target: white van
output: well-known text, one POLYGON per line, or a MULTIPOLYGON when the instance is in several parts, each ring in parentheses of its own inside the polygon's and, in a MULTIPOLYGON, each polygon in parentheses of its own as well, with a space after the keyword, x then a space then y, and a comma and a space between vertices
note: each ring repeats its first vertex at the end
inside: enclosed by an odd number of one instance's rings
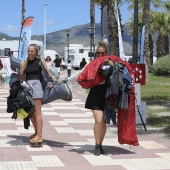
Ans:
POLYGON ((68 47, 65 47, 64 50, 64 61, 67 62, 68 60, 68 54, 69 56, 69 60, 70 59, 74 69, 79 69, 80 65, 80 63, 82 60, 82 58, 86 58, 85 59, 88 64, 90 60, 89 54, 90 50, 90 47, 85 47, 81 44, 70 44, 69 47, 69 54, 68 53, 68 47))

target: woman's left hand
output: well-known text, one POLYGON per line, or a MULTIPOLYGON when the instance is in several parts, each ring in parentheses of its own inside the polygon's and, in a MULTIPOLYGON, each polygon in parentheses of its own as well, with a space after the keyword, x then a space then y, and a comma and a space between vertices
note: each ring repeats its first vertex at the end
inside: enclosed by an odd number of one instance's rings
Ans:
POLYGON ((55 76, 53 76, 51 77, 53 82, 56 82, 57 80, 55 76))
POLYGON ((112 60, 108 60, 109 64, 113 66, 114 62, 112 60))
POLYGON ((113 66, 114 62, 112 60, 108 59, 107 59, 103 62, 107 62, 108 64, 113 66))

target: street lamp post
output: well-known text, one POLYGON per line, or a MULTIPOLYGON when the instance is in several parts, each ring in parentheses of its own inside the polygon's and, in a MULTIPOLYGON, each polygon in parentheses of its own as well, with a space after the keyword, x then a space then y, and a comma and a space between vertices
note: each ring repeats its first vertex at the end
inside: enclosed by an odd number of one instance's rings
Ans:
POLYGON ((87 28, 88 31, 90 36, 90 54, 89 52, 90 62, 92 59, 92 55, 93 57, 92 52, 92 40, 94 32, 94 28, 92 27, 87 28))
POLYGON ((68 29, 66 30, 65 31, 65 32, 67 36, 67 47, 68 55, 67 59, 69 62, 69 40, 70 30, 68 29))
POLYGON ((46 50, 46 6, 50 4, 46 3, 44 5, 44 50, 46 50))

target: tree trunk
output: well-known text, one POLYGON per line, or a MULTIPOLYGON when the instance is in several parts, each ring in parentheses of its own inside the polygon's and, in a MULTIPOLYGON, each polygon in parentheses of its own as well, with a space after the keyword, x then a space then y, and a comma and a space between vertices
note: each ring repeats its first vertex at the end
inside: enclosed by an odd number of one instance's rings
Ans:
POLYGON ((161 56, 162 58, 162 35, 160 34, 159 33, 157 42, 156 45, 157 43, 156 50, 157 54, 157 58, 158 60, 161 56))
POLYGON ((149 46, 150 52, 149 63, 148 67, 149 67, 148 71, 151 72, 152 71, 153 59, 153 50, 154 46, 152 38, 152 36, 153 35, 149 34, 149 46))
POLYGON ((145 31, 145 35, 144 50, 144 62, 147 68, 148 68, 148 59, 150 55, 149 52, 150 54, 149 49, 149 35, 148 31, 149 33, 148 28, 149 18, 150 4, 150 0, 144 0, 143 15, 143 25, 146 25, 145 31))
POLYGON ((25 10, 26 12, 25 7, 25 0, 22 0, 22 9, 21 13, 22 13, 21 25, 22 25, 25 19, 25 10))
POLYGON ((94 4, 94 0, 90 0, 90 27, 93 27, 94 19, 94 10, 93 6, 94 4))
POLYGON ((102 19, 103 9, 106 4, 105 0, 102 0, 100 4, 101 4, 101 39, 103 36, 103 29, 102 31, 103 20, 102 19))
POLYGON ((94 14, 95 16, 94 5, 94 0, 90 0, 90 27, 94 28, 93 29, 93 33, 91 39, 92 37, 92 50, 93 48, 92 52, 95 52, 95 18, 94 14))
POLYGON ((119 56, 119 47, 118 32, 118 27, 114 12, 114 7, 112 3, 112 0, 108 0, 107 3, 107 7, 108 23, 108 29, 109 45, 109 54, 113 54, 117 56, 119 56))
POLYGON ((169 54, 169 39, 168 35, 165 35, 163 39, 164 43, 163 42, 164 46, 163 47, 164 51, 163 56, 165 56, 169 54))
POLYGON ((149 16, 150 8, 150 0, 144 0, 143 13, 143 25, 147 26, 145 28, 145 34, 144 49, 144 60, 146 71, 146 77, 147 81, 149 81, 149 77, 148 70, 149 70, 148 65, 149 64, 148 61, 150 55, 149 46, 149 37, 148 33, 149 35, 148 27, 149 29, 148 23, 149 25, 149 20, 150 14, 149 16))

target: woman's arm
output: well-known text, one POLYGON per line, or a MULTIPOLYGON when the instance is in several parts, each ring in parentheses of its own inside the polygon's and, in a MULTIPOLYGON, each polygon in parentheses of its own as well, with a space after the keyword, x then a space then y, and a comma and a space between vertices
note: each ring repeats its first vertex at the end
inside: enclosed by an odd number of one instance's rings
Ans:
POLYGON ((25 71, 24 66, 24 62, 21 62, 20 67, 20 76, 23 76, 24 74, 24 69, 25 71))
POLYGON ((51 66, 54 66, 54 62, 52 60, 51 62, 51 66))

